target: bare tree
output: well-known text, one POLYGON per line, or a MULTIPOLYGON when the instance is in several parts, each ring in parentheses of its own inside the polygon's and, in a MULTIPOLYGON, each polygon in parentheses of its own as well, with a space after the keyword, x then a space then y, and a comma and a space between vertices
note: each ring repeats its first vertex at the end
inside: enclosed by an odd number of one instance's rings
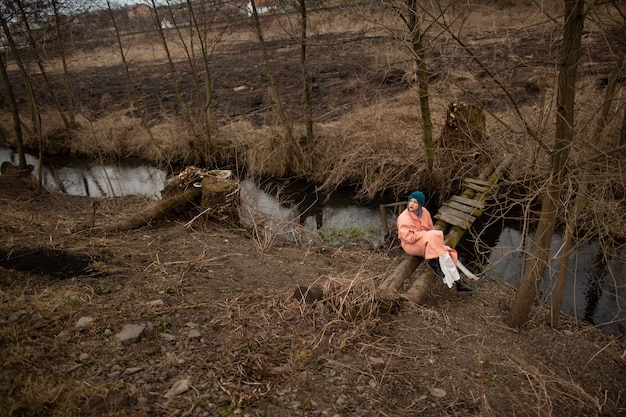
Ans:
POLYGON ((531 257, 526 272, 522 278, 520 286, 513 300, 506 322, 510 327, 521 327, 528 319, 532 305, 537 298, 539 282, 547 265, 551 242, 558 215, 563 185, 567 177, 567 164, 574 135, 574 109, 576 78, 581 46, 581 41, 584 23, 584 0, 564 0, 564 12, 565 18, 564 25, 563 46, 558 78, 556 134, 551 153, 551 172, 542 199, 540 217, 536 233, 531 257))
MULTIPOLYGON (((31 77, 22 58, 23 47, 21 49, 15 38, 14 31, 9 26, 12 21, 16 29, 20 23, 19 16, 13 8, 5 7, 9 3, 5 3, 0 10, 0 21, 9 49, 18 68, 27 91, 31 114, 31 120, 33 133, 37 135, 40 145, 40 155, 42 151, 41 116, 38 102, 36 98, 31 77)), ((17 102, 13 93, 13 88, 6 72, 6 62, 2 62, 3 77, 9 99, 10 107, 12 102, 15 106, 12 110, 14 125, 18 143, 19 165, 21 169, 26 168, 25 153, 23 145, 23 131, 21 127, 17 125, 21 123, 17 106, 17 102)), ((41 168, 40 171, 40 185, 41 183, 41 168)))
POLYGON ((425 33, 422 28, 421 19, 419 13, 417 0, 407 0, 407 6, 408 16, 401 15, 405 23, 410 34, 410 44, 415 60, 419 92, 420 105, 425 155, 426 172, 433 178, 434 155, 434 149, 432 128, 433 126, 430 111, 430 102, 428 82, 428 72, 426 62, 425 48, 423 40, 425 33))
POLYGON ((255 33, 258 38, 267 72, 270 82, 271 89, 279 118, 280 118, 288 148, 290 154, 286 156, 286 160, 293 163, 297 163, 297 158, 294 158, 298 144, 294 139, 291 124, 283 107, 276 77, 271 62, 261 26, 258 10, 255 4, 254 0, 250 0, 255 33))
POLYGON ((154 138, 145 116, 145 113, 141 107, 140 101, 136 93, 137 87, 132 77, 128 63, 126 59, 126 52, 122 41, 122 37, 120 29, 117 23, 117 20, 111 4, 110 0, 106 0, 106 10, 114 29, 117 46, 119 50, 126 78, 128 90, 129 91, 133 106, 138 110, 141 118, 141 124, 148 134, 151 140, 155 142, 154 138))
POLYGON ((51 83, 44 64, 44 60, 42 54, 42 50, 38 42, 35 38, 30 22, 34 13, 45 12, 44 10, 38 10, 39 4, 34 5, 35 10, 31 10, 33 5, 25 4, 25 2, 21 0, 15 0, 12 4, 19 16, 24 29, 24 33, 30 47, 34 53, 37 66, 43 78, 48 91, 58 112, 61 117, 66 128, 70 129, 72 125, 70 121, 63 110, 55 89, 51 83))
MULTIPOLYGON (((581 169, 580 180, 569 215, 565 214, 564 235, 562 247, 560 251, 558 277, 552 298, 550 313, 548 319, 551 326, 558 327, 560 314, 569 268, 569 259, 574 249, 573 245, 575 236, 579 228, 579 219, 584 211, 584 208, 593 197, 590 196, 593 180, 592 171, 583 166, 581 169)), ((626 19, 618 5, 614 3, 614 9, 623 18, 622 29, 618 34, 616 57, 613 70, 608 79, 605 90, 605 96, 598 115, 595 127, 590 140, 591 146, 595 149, 601 149, 601 137, 606 128, 611 116, 611 110, 616 101, 619 82, 624 66, 624 52, 626 37, 626 19)))
POLYGON ((201 3, 186 0, 184 4, 173 4, 168 1, 166 11, 176 34, 179 42, 185 53, 190 72, 193 78, 195 90, 195 107, 189 110, 192 120, 198 120, 202 128, 202 144, 196 143, 196 154, 200 155, 204 162, 214 163, 213 158, 214 145, 212 141, 212 127, 210 109, 212 98, 212 76, 210 67, 213 50, 219 43, 223 35, 229 28, 229 24, 213 25, 213 21, 227 14, 228 10, 227 5, 201 3))
MULTIPOLYGON (((18 157, 18 167, 21 169, 25 169, 27 164, 26 163, 25 152, 23 142, 23 136, 20 117, 16 99, 11 82, 8 75, 6 67, 6 57, 3 53, 0 57, 0 75, 2 79, 2 85, 4 92, 6 103, 10 110, 13 121, 13 128, 15 135, 16 145, 18 157)), ((3 26, 6 23, 3 17, 3 26)))
POLYGON ((195 129, 191 119, 189 107, 184 98, 183 92, 181 88, 181 80, 172 55, 165 31, 161 24, 162 20, 161 14, 158 6, 155 0, 149 0, 152 7, 152 19, 158 35, 159 40, 166 54, 167 62, 172 80, 174 86, 179 107, 181 114, 187 128, 190 142, 193 142, 196 135, 195 129))
POLYGON ((70 126, 76 126, 74 102, 74 96, 72 84, 72 77, 67 64, 67 54, 65 44, 64 33, 71 33, 71 29, 69 27, 69 22, 65 24, 66 18, 65 20, 60 12, 61 6, 59 0, 51 0, 51 6, 53 10, 54 20, 54 28, 58 46, 57 47, 61 61, 63 70, 63 79, 67 101, 67 110, 70 126))
POLYGON ((300 14, 300 27, 301 31, 300 40, 300 59, 303 93, 305 106, 306 122, 306 141, 309 146, 313 143, 314 138, 313 125, 313 108, 307 60, 307 42, 308 38, 307 27, 307 11, 306 0, 298 0, 298 7, 300 14))
MULTIPOLYGON (((429 78, 431 74, 426 59, 426 54, 428 47, 425 38, 428 30, 432 28, 432 24, 424 24, 424 16, 432 17, 432 13, 426 12, 426 5, 422 5, 418 0, 404 0, 400 2, 392 2, 391 6, 404 25, 405 33, 399 35, 392 33, 393 37, 401 40, 403 45, 407 46, 414 61, 415 77, 417 82, 420 106, 421 124, 425 154, 425 168, 427 173, 436 186, 441 182, 441 176, 434 173, 435 151, 433 136, 433 126, 430 105, 429 78)), ((396 31, 392 28, 388 28, 393 32, 396 31)))

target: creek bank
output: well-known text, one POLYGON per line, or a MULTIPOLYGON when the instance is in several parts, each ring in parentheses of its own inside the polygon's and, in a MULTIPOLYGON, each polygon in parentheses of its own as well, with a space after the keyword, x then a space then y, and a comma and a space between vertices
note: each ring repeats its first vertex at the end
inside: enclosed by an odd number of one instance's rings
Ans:
MULTIPOLYGON (((164 220, 147 227, 100 237, 75 232, 77 224, 89 222, 91 213, 90 198, 15 190, 0 177, 0 199, 5 213, 0 219, 0 230, 12 230, 2 236, 2 248, 38 245, 101 257, 102 277, 80 276, 62 280, 3 268, 0 277, 3 301, 0 305, 0 352, 5 362, 0 378, 0 401, 3 409, 26 414, 77 416, 85 413, 133 416, 229 415, 235 412, 252 417, 267 415, 418 415, 425 416, 493 414, 503 416, 535 415, 548 400, 553 414, 594 416, 617 415, 623 408, 624 343, 567 317, 559 330, 544 326, 542 306, 536 306, 533 321, 520 331, 502 325, 501 317, 511 299, 512 288, 502 282, 483 279, 477 282, 478 291, 471 297, 458 297, 443 285, 434 285, 421 306, 404 305, 398 313, 349 321, 316 304, 304 305, 293 298, 293 286, 326 283, 345 289, 378 281, 402 255, 399 250, 375 251, 325 245, 302 247, 294 245, 274 246, 261 253, 250 237, 240 231, 200 222, 187 229, 178 221, 164 220), (146 326, 134 343, 120 344, 115 338, 126 325, 146 326)), ((113 222, 131 215, 147 200, 127 197, 102 200, 101 215, 113 222)))
MULTIPOLYGON (((312 190, 308 184, 267 180, 261 184, 245 178, 240 183, 239 197, 240 201, 239 220, 247 227, 255 230, 259 249, 276 244, 310 244, 324 242, 333 246, 360 247, 383 250, 395 244, 395 213, 388 211, 386 222, 393 227, 388 236, 385 235, 378 204, 389 201, 376 201, 360 205, 349 192, 336 192, 329 198, 312 190)), ((622 281, 626 275, 626 253, 620 252, 605 260, 610 269, 603 269, 601 251, 596 241, 580 247, 571 259, 563 311, 613 334, 622 334, 626 326, 625 287, 622 281)), ((527 246, 532 240, 532 233, 527 241, 520 235, 521 225, 490 218, 487 212, 477 222, 470 235, 461 240, 458 248, 463 263, 483 272, 487 278, 501 280, 517 287, 523 268, 524 253, 531 249, 527 246), (476 235, 483 242, 476 242, 476 235)), ((151 195, 150 199, 159 199, 167 178, 166 172, 149 166, 101 166, 77 161, 69 166, 44 169, 50 178, 58 178, 50 184, 66 184, 60 188, 53 187, 51 191, 70 195, 87 196, 85 190, 103 190, 116 183, 115 195, 123 190, 128 193, 118 196, 151 195)), ((558 267, 557 262, 545 271, 541 286, 541 302, 548 303, 558 267)), ((125 219, 112 227, 142 226, 143 220, 129 224, 129 219, 125 219)), ((8 150, 2 150, 0 157, 14 161, 16 156, 8 150)), ((554 238, 552 257, 560 245, 561 236, 557 233, 554 238)), ((28 154, 27 160, 38 167, 38 161, 28 154)), ((99 198, 107 198, 108 192, 99 198)))

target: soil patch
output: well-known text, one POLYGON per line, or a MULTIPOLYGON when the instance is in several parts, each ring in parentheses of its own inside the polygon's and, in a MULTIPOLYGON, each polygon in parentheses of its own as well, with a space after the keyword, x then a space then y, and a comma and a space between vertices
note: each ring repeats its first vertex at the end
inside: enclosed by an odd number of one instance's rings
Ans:
MULTIPOLYGON (((101 235, 91 230, 91 199, 26 192, 23 187, 0 182, 0 202, 5 209, 0 221, 2 258, 21 249, 21 270, 7 268, 6 258, 0 269, 0 354, 4 361, 0 384, 0 416, 27 415, 210 416, 247 415, 459 416, 480 415, 505 416, 620 416, 626 409, 624 385, 626 345, 615 338, 566 316, 559 330, 544 325, 545 307, 536 305, 530 322, 521 330, 507 328, 502 322, 514 290, 502 282, 480 279, 475 295, 460 297, 437 281, 421 305, 400 302, 399 309, 362 309, 362 299, 377 296, 376 285, 399 263, 403 253, 396 244, 381 252, 327 245, 271 246, 261 251, 248 231, 201 221, 166 219, 137 230, 101 235), (127 324, 144 330, 130 343, 118 344, 117 337, 127 324), (323 287, 325 298, 312 297, 309 304, 301 300, 302 289, 323 287), (102 276, 92 277, 94 259, 102 276), (24 266, 28 254, 38 268, 24 266), (72 279, 59 279, 59 274, 71 271, 72 279)), ((116 222, 154 203, 146 200, 131 198, 102 201, 95 225, 116 222)))
POLYGON ((47 275, 57 278, 69 278, 77 276, 85 276, 94 275, 90 265, 96 261, 91 256, 83 254, 74 254, 59 250, 48 248, 29 248, 9 252, 0 250, 0 266, 18 271, 26 272, 36 275, 47 275))

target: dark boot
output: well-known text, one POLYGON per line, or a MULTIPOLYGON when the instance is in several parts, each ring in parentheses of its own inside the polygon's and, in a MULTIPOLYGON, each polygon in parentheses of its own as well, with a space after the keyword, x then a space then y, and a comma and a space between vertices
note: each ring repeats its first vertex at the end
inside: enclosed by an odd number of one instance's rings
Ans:
POLYGON ((455 281, 455 284, 457 292, 462 293, 467 293, 475 291, 476 289, 465 284, 462 280, 457 280, 459 281, 455 281))
POLYGON ((439 262, 439 258, 428 259, 427 262, 428 266, 432 269, 435 274, 440 277, 444 279, 445 275, 442 270, 439 262))

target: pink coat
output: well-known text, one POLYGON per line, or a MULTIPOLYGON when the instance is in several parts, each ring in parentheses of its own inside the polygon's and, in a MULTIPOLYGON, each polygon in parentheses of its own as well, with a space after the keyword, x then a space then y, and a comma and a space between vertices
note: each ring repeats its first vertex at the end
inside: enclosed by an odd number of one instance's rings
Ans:
POLYGON ((422 206, 422 215, 419 219, 416 214, 406 209, 400 214, 397 220, 398 236, 400 240, 403 250, 409 255, 422 257, 426 259, 431 259, 436 258, 448 252, 456 265, 458 257, 457 252, 453 249, 445 245, 443 232, 439 230, 434 230, 432 219, 430 214, 426 208, 422 206))

